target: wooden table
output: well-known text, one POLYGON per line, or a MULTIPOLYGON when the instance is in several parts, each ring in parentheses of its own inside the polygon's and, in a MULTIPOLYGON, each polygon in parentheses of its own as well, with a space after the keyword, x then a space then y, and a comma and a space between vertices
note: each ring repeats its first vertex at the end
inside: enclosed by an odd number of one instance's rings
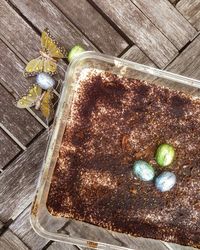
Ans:
MULTIPOLYGON (((200 0, 77 0, 0 0, 0 6, 0 111, 0 235, 0 250, 6 250, 43 249, 54 250, 68 249, 72 250, 79 249, 78 247, 54 242, 44 239, 35 234, 30 225, 28 216, 30 207, 46 145, 49 130, 39 113, 32 109, 24 110, 17 109, 13 103, 17 97, 25 93, 27 87, 33 83, 33 79, 26 80, 22 74, 24 67, 28 60, 37 56, 40 45, 40 33, 47 26, 55 37, 69 50, 74 44, 82 44, 85 48, 98 51, 174 72, 194 78, 200 78, 200 0)), ((191 249, 171 244, 167 244, 157 241, 148 241, 144 239, 132 239, 132 249, 172 250, 191 249)), ((63 60, 62 67, 66 69, 67 65, 63 60)), ((123 237, 118 240, 126 241, 123 237)), ((72 228, 76 232, 76 227, 72 228)))

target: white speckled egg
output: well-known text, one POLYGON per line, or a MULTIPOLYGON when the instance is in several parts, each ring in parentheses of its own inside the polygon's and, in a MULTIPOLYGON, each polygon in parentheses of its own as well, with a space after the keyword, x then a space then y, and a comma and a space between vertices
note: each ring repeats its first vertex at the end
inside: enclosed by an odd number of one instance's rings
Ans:
POLYGON ((54 84, 55 86, 55 81, 49 74, 42 72, 43 73, 39 73, 36 77, 36 82, 42 89, 46 90, 50 88, 53 88, 54 84))
POLYGON ((156 178, 155 183, 156 188, 160 191, 163 192, 169 191, 172 187, 173 188, 176 183, 176 178, 175 174, 171 172, 166 171, 162 173, 156 178))

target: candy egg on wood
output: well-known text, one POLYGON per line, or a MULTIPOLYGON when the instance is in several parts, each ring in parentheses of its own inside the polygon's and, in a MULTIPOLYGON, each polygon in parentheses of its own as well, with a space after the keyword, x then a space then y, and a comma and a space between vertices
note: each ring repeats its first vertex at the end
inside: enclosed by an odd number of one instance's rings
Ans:
POLYGON ((162 192, 164 192, 168 191, 172 189, 176 183, 176 175, 174 173, 167 171, 166 171, 162 173, 156 178, 155 183, 155 185, 158 190, 162 192))
POLYGON ((153 180, 154 176, 155 176, 155 172, 153 167, 148 163, 147 162, 142 160, 137 160, 139 161, 135 161, 133 167, 133 172, 136 176, 137 177, 141 180, 145 181, 149 181, 153 180))
POLYGON ((36 82, 42 89, 46 90, 54 87, 55 83, 55 81, 49 74, 42 72, 43 73, 39 73, 36 77, 36 82))
POLYGON ((70 62, 80 54, 85 51, 85 49, 79 45, 76 45, 69 51, 68 56, 68 61, 70 62))

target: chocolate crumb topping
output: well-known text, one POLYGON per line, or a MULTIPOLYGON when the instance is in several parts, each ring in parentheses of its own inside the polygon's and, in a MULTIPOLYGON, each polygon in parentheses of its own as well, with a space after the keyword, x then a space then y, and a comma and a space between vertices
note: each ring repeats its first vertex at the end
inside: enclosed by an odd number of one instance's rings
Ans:
POLYGON ((200 100, 191 97, 181 92, 175 91, 139 80, 125 78, 106 72, 92 74, 85 79, 80 81, 80 85, 73 103, 71 117, 68 125, 65 130, 58 159, 55 168, 47 201, 47 208, 52 215, 72 218, 93 224, 111 230, 137 236, 162 240, 195 247, 200 247, 200 121, 200 100), (176 158, 173 165, 164 169, 174 172, 177 178, 177 182, 174 188, 168 192, 162 193, 157 190, 152 182, 143 182, 135 178, 132 173, 132 166, 134 161, 142 159, 151 163, 158 174, 163 170, 156 163, 154 159, 155 150, 161 142, 171 144, 176 150, 176 158))

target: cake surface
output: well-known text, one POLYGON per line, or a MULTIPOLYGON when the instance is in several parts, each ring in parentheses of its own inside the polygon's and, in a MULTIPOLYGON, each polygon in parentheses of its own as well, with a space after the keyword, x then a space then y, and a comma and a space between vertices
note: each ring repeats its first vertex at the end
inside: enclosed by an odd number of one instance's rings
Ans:
POLYGON ((103 72, 101 73, 94 73, 81 81, 72 108, 71 118, 65 130, 53 176, 47 201, 47 207, 52 215, 76 219, 111 230, 136 236, 157 239, 200 248, 200 99, 195 100, 183 93, 137 80, 120 77, 110 73, 103 72), (154 183, 141 181, 133 175, 132 168, 134 161, 141 159, 151 163, 158 174, 163 170, 156 163, 154 159, 156 148, 162 143, 169 143, 176 149, 176 158, 172 166, 163 169, 173 171, 177 178, 176 184, 170 191, 162 193, 156 189, 154 183))

